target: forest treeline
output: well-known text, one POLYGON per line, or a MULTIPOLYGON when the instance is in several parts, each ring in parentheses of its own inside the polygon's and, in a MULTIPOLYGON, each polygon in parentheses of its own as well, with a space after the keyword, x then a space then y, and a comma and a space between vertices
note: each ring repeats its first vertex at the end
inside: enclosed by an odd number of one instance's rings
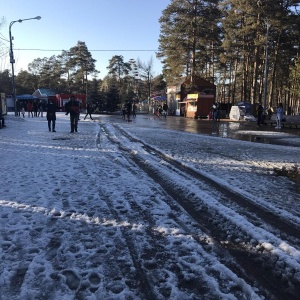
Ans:
POLYGON ((285 108, 291 112, 299 112, 300 88, 300 59, 299 55, 300 33, 300 18, 298 9, 299 1, 285 0, 260 0, 256 1, 242 0, 210 0, 206 1, 198 0, 173 0, 169 6, 164 10, 160 19, 161 29, 159 40, 160 44, 158 54, 164 63, 163 72, 167 82, 179 76, 192 76, 191 89, 193 88, 193 79, 197 75, 209 80, 217 85, 217 97, 220 102, 229 102, 233 104, 240 101, 249 101, 253 104, 266 100, 266 107, 275 106, 280 102, 284 103, 285 108))
MULTIPOLYGON (((122 55, 114 55, 109 62, 107 75, 102 79, 97 78, 98 72, 95 68, 95 62, 85 42, 79 41, 75 46, 59 55, 48 58, 38 58, 29 64, 27 71, 20 72, 16 77, 17 94, 31 93, 39 87, 55 89, 59 92, 83 92, 94 101, 112 102, 113 107, 130 99, 149 99, 153 90, 163 90, 166 86, 171 85, 178 79, 187 76, 191 77, 190 90, 196 89, 193 80, 197 75, 212 82, 217 86, 217 99, 221 102, 235 103, 241 101, 249 101, 253 104, 265 100, 267 107, 275 106, 281 101, 288 113, 299 113, 300 89, 300 59, 299 55, 300 29, 299 1, 291 0, 260 0, 256 1, 242 0, 171 0, 169 5, 161 12, 160 25, 159 45, 156 55, 163 64, 162 74, 155 76, 151 59, 147 63, 137 60, 125 61, 122 55)), ((0 85, 3 92, 9 94, 11 90, 11 75, 9 70, 4 70, 0 75, 0 85)))

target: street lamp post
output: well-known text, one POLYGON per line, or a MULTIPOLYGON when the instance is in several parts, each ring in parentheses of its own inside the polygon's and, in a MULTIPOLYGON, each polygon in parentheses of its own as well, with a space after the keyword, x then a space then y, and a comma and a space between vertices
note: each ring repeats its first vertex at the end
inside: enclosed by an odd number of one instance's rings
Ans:
POLYGON ((25 19, 21 19, 14 21, 10 22, 9 29, 10 47, 10 61, 12 69, 12 90, 15 112, 15 116, 17 116, 18 115, 16 101, 16 92, 15 83, 14 68, 15 58, 14 60, 13 47, 12 42, 13 38, 11 34, 11 28, 14 23, 18 22, 20 23, 27 20, 34 20, 32 19, 40 20, 41 18, 42 17, 38 16, 37 17, 25 19))

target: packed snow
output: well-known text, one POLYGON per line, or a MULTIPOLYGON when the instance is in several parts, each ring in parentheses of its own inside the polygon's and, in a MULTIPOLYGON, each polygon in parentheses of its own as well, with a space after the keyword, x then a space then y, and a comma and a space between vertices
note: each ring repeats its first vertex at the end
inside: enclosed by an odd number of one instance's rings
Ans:
MULTIPOLYGON (((228 240, 223 241, 224 245, 232 239, 250 252, 254 249, 276 258, 275 264, 282 276, 291 277, 296 287, 300 282, 300 258, 299 239, 294 244, 283 234, 279 234, 270 224, 253 222, 242 209, 223 200, 218 190, 211 189, 171 164, 176 162, 204 176, 236 194, 242 195, 247 201, 274 213, 299 229, 300 221, 300 208, 299 183, 285 176, 278 176, 276 170, 296 170, 300 168, 300 136, 271 129, 259 132, 262 137, 271 136, 288 141, 286 146, 249 142, 170 129, 171 117, 159 120, 147 115, 139 115, 131 122, 125 122, 120 116, 94 115, 94 120, 79 120, 78 133, 70 133, 69 117, 62 113, 57 113, 56 132, 49 132, 45 117, 24 118, 11 115, 6 117, 6 128, 0 129, 1 177, 0 212, 1 235, 0 244, 0 299, 89 299, 268 299, 269 294, 255 280, 250 281, 247 276, 229 267, 230 257, 219 253, 209 230, 204 229, 184 207, 179 205, 175 196, 164 187, 165 183, 182 192, 197 207, 214 211, 218 222, 225 220, 241 232, 240 237, 228 231, 228 240), (155 177, 167 180, 160 183, 155 177), (139 161, 146 165, 142 168, 139 161)), ((257 131, 241 130, 239 134, 258 135, 257 131)))

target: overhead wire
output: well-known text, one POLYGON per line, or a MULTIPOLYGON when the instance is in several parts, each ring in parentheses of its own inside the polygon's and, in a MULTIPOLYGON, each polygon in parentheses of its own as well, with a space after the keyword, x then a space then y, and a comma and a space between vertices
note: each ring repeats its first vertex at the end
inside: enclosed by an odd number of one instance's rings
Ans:
MULTIPOLYGON (((159 51, 156 49, 93 49, 88 51, 93 52, 118 52, 116 51, 122 52, 120 51, 127 52, 152 52, 159 51)), ((51 51, 55 52, 62 51, 67 51, 63 49, 45 49, 27 48, 14 48, 14 50, 25 51, 51 51)))

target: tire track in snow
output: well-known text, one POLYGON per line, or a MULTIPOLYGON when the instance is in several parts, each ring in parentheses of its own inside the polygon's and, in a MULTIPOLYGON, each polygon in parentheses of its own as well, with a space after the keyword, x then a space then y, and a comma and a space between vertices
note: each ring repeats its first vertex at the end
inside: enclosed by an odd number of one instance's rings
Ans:
MULTIPOLYGON (((258 216, 264 222, 269 224, 273 227, 283 232, 287 232, 290 237, 289 242, 297 247, 300 247, 300 218, 297 217, 282 210, 274 210, 274 206, 259 205, 255 200, 255 196, 249 194, 242 191, 238 192, 236 188, 231 187, 228 183, 220 183, 220 179, 216 178, 205 173, 202 173, 181 163, 150 146, 145 144, 139 140, 130 136, 129 134, 119 127, 117 127, 119 131, 131 141, 143 144, 143 148, 149 153, 157 157, 166 162, 166 166, 170 168, 174 167, 182 172, 191 176, 198 182, 204 182, 206 186, 209 186, 208 190, 212 191, 215 189, 225 198, 222 202, 225 205, 229 201, 236 204, 244 209, 248 218, 250 218, 249 212, 256 215, 252 215, 253 221, 254 223, 260 221, 255 217, 258 216)), ((222 200, 221 196, 218 197, 222 200)))
MULTIPOLYGON (((171 263, 168 270, 169 274, 173 272, 175 277, 178 276, 178 284, 186 288, 190 294, 196 293, 198 295, 203 295, 207 292, 206 288, 208 288, 211 297, 211 293, 215 293, 214 297, 221 297, 228 293, 235 294, 237 298, 243 297, 246 294, 250 294, 249 299, 254 299, 259 298, 254 291, 258 288, 250 289, 246 282, 250 282, 249 278, 245 281, 240 278, 221 263, 220 262, 227 256, 220 252, 221 259, 220 261, 213 258, 214 254, 211 254, 215 251, 210 251, 211 246, 211 240, 209 237, 207 242, 206 240, 198 237, 200 228, 204 228, 199 223, 195 225, 197 229, 193 228, 195 224, 189 226, 181 220, 182 217, 176 217, 179 209, 181 215, 185 215, 190 218, 186 213, 186 210, 181 210, 176 204, 167 202, 172 208, 172 212, 164 218, 175 221, 178 227, 182 229, 182 236, 178 239, 180 240, 184 239, 184 235, 189 240, 192 232, 193 240, 197 241, 199 247, 195 254, 193 250, 191 253, 191 245, 186 248, 181 243, 172 245, 165 244, 165 253, 171 246, 174 253, 181 253, 179 257, 173 258, 174 264, 176 271, 172 265, 172 258, 170 259, 171 263), (195 255, 201 258, 202 263, 198 265, 197 272, 192 264, 190 267, 190 262, 194 260, 195 255), (182 275, 181 272, 189 274, 193 277, 197 278, 197 281, 185 278, 186 275, 182 275), (234 282, 231 286, 224 287, 224 281, 228 280, 234 282), (211 282, 215 282, 215 286, 211 286, 211 282), (234 289, 230 288, 235 286, 236 283, 237 285, 234 289), (201 285, 204 290, 200 291, 201 285), (240 293, 242 289, 244 293, 240 293), (206 267, 202 268, 204 264, 206 267), (223 288, 224 293, 221 292, 223 288), (219 270, 215 272, 217 268, 219 270)), ((128 151, 124 145, 121 145, 121 152, 130 165, 138 165, 140 171, 141 171, 151 178, 150 181, 154 178, 149 172, 142 167, 128 151)), ((112 142, 117 145, 119 145, 119 143, 105 126, 103 134, 112 142)), ((155 207, 149 207, 149 214, 142 209, 142 213, 146 219, 150 223, 149 219, 151 219, 151 212, 155 211, 155 207)), ((154 249, 156 248, 155 244, 158 236, 149 239, 154 249)), ((139 210, 139 204, 130 202, 134 210, 139 210)), ((160 181, 164 184, 166 182, 156 177, 154 181, 160 181)), ((170 193, 165 196, 171 199, 170 193)), ((172 235, 170 235, 169 239, 172 239, 172 235)), ((238 265, 234 267, 238 270, 238 265)), ((125 164, 122 168, 126 168, 125 164)), ((158 223, 162 223, 161 219, 158 223)), ((166 256, 164 260, 168 260, 166 256)), ((188 223, 192 221, 189 219, 188 223)), ((254 287, 256 285, 252 282, 254 287)), ((152 236, 150 232, 149 236, 152 236)))
MULTIPOLYGON (((298 250, 274 235, 274 234, 262 229, 251 223, 251 219, 247 220, 249 215, 240 216, 208 195, 198 198, 197 193, 201 195, 202 191, 196 189, 193 193, 185 187, 189 185, 194 185, 194 181, 200 181, 200 177, 210 184, 227 198, 234 198, 239 197, 238 205, 249 207, 249 200, 242 195, 237 195, 217 182, 213 182, 211 179, 199 174, 193 170, 181 165, 160 153, 147 145, 143 145, 143 150, 147 152, 147 156, 137 153, 139 151, 132 152, 131 147, 127 144, 134 143, 143 143, 140 141, 132 138, 122 130, 113 125, 115 131, 122 137, 115 141, 123 151, 128 153, 133 161, 153 179, 163 186, 166 191, 200 224, 202 223, 211 232, 221 248, 228 251, 240 264, 248 274, 273 295, 277 295, 279 298, 288 296, 292 299, 297 299, 297 292, 300 288, 300 284, 299 279, 296 274, 299 274, 300 268, 298 250), (183 178, 179 185, 174 178, 180 175, 183 178)), ((264 221, 276 226, 275 220, 280 223, 279 228, 286 230, 297 238, 299 231, 295 224, 279 219, 275 215, 269 219, 270 212, 264 210, 260 207, 252 207, 259 209, 264 221)))

